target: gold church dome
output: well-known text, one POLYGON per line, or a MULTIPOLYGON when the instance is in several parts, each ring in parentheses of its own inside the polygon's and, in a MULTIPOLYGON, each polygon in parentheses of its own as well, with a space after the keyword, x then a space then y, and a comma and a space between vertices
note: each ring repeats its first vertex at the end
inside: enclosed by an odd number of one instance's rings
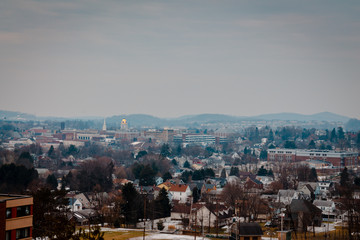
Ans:
POLYGON ((121 124, 127 124, 127 120, 126 119, 122 119, 121 124))

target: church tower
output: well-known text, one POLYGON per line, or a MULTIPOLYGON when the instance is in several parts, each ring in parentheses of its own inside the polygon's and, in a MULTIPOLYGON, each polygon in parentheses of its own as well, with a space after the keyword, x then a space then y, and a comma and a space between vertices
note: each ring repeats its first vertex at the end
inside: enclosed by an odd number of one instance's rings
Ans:
POLYGON ((126 131, 128 128, 128 124, 126 119, 122 119, 121 124, 121 129, 122 131, 126 131))
POLYGON ((103 125, 102 130, 105 131, 107 130, 106 123, 106 121, 104 117, 104 121, 103 125))

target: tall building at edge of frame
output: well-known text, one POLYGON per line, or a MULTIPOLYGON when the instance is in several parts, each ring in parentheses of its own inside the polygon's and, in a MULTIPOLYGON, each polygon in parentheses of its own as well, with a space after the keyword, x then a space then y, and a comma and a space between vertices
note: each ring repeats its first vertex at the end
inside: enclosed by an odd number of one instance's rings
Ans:
POLYGON ((0 194, 0 239, 9 240, 15 240, 19 239, 24 240, 32 240, 33 216, 33 197, 29 196, 22 195, 0 194))

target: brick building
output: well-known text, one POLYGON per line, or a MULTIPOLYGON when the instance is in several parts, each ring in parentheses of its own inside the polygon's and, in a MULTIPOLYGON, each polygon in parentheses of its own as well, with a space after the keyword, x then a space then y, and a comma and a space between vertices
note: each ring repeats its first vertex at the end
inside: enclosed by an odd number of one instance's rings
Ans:
POLYGON ((299 150, 291 149, 267 149, 268 155, 268 161, 290 162, 298 162, 312 160, 320 160, 325 162, 329 162, 336 168, 350 167, 354 167, 358 165, 357 158, 359 153, 343 151, 319 150, 313 150, 297 149, 299 150))
POLYGON ((19 239, 26 240, 32 240, 33 213, 33 198, 30 196, 16 195, 0 194, 0 239, 11 240, 15 240, 19 239))

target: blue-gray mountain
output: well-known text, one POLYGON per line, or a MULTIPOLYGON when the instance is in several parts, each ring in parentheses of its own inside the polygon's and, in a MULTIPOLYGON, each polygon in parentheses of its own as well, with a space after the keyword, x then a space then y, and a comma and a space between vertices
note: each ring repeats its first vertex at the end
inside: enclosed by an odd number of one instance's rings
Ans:
MULTIPOLYGON (((287 113, 267 114, 249 117, 245 116, 235 116, 220 114, 208 114, 188 115, 175 118, 160 118, 149 115, 143 114, 117 115, 106 118, 106 122, 110 125, 117 126, 123 118, 126 118, 132 127, 155 127, 174 126, 195 127, 205 123, 234 123, 243 121, 266 120, 270 121, 274 120, 289 121, 293 120, 306 122, 313 121, 339 122, 343 124, 347 123, 351 118, 344 116, 328 112, 323 112, 315 114, 308 115, 293 113, 287 113)), ((0 120, 20 120, 24 121, 29 120, 50 120, 55 121, 76 120, 82 120, 99 122, 103 120, 103 118, 98 116, 90 117, 62 118, 64 117, 37 117, 34 115, 26 114, 18 112, 4 111, 0 111, 0 120)), ((353 126, 357 129, 357 125, 353 119, 349 127, 353 126)))

